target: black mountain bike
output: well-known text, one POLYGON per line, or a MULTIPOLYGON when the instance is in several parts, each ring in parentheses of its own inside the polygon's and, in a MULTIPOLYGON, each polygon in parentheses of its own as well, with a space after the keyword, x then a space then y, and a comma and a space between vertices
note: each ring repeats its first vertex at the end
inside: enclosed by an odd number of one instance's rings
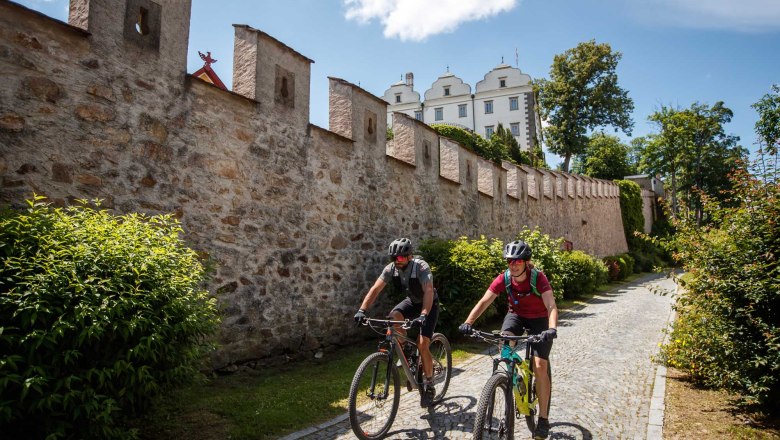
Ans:
MULTIPOLYGON (((350 423, 353 431, 358 438, 364 440, 379 439, 387 434, 396 416, 400 402, 400 381, 399 368, 403 371, 406 381, 406 386, 409 391, 418 389, 422 398, 423 388, 423 378, 422 365, 417 346, 414 340, 398 332, 394 325, 399 325, 404 329, 411 328, 411 320, 400 321, 366 318, 363 323, 379 334, 384 334, 384 339, 379 343, 377 352, 370 355, 361 363, 356 372, 350 388, 348 402, 350 423)), ((445 336, 439 333, 434 333, 431 339, 430 349, 433 363, 433 383, 437 393, 434 397, 432 406, 442 401, 450 383, 452 362, 451 347, 445 336)))
MULTIPOLYGON (((472 336, 492 344, 500 344, 501 349, 500 354, 493 359, 493 374, 484 386, 478 403, 473 435, 473 440, 494 439, 512 440, 514 436, 514 418, 524 417, 528 428, 533 435, 538 420, 539 408, 539 400, 536 394, 536 383, 533 371, 533 357, 531 353, 531 345, 539 341, 538 335, 513 336, 502 336, 498 330, 489 333, 473 329, 472 336), (525 357, 521 358, 516 351, 521 347, 520 342, 525 342, 525 357), (509 346, 511 341, 519 342, 513 347, 509 346)), ((550 365, 548 361, 548 377, 552 378, 550 365)))

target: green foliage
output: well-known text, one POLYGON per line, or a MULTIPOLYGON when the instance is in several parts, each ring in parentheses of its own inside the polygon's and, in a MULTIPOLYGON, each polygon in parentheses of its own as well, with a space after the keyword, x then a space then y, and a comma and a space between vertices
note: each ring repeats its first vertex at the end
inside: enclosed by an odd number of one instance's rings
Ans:
POLYGON ((772 181, 776 182, 778 177, 778 148, 780 148, 780 85, 774 84, 771 92, 766 94, 757 102, 751 106, 759 113, 759 119, 755 124, 755 131, 758 136, 759 142, 759 150, 763 176, 765 177, 765 181, 772 181), (764 163, 765 154, 773 157, 774 162, 769 164, 764 163), (773 172, 767 172, 771 169, 773 172))
POLYGON ((492 161, 495 155, 489 142, 483 138, 478 134, 463 128, 455 126, 442 124, 431 124, 430 127, 434 129, 440 136, 446 137, 458 142, 467 148, 479 155, 492 161))
POLYGON ((708 197, 703 199, 703 208, 712 219, 712 225, 701 228, 694 218, 683 217, 674 222, 677 233, 665 243, 690 274, 690 279, 676 305, 678 319, 674 325, 669 343, 662 350, 667 364, 686 371, 698 383, 725 388, 744 396, 745 403, 754 404, 767 411, 780 413, 780 321, 777 314, 780 309, 780 269, 777 264, 780 245, 780 187, 777 183, 768 183, 739 170, 732 178, 733 190, 727 193, 727 204, 708 197))
POLYGON ((393 139, 394 139, 394 133, 392 127, 387 127, 386 132, 386 140, 389 141, 393 139))
POLYGON ((134 438, 137 432, 122 428, 123 417, 144 409, 152 398, 168 387, 191 380, 197 374, 199 361, 210 346, 203 340, 216 331, 218 324, 215 303, 201 287, 204 271, 194 252, 183 245, 179 237, 181 228, 172 216, 147 216, 132 214, 118 217, 85 204, 64 209, 52 209, 36 198, 25 212, 4 211, 0 217, 0 250, 2 257, 0 280, 0 345, 3 355, 0 365, 0 423, 7 438, 134 438))
POLYGON ((723 202, 722 191, 730 189, 731 183, 727 176, 742 166, 742 161, 747 155, 747 150, 737 145, 738 138, 725 132, 724 125, 731 121, 734 113, 721 102, 717 102, 712 106, 695 103, 688 109, 681 110, 665 107, 647 118, 658 126, 659 133, 649 136, 642 157, 642 169, 652 175, 662 175, 671 195, 671 207, 673 215, 693 215, 699 224, 709 220, 703 217, 701 197, 715 197, 723 202), (678 199, 690 210, 684 213, 680 213, 678 199))
MULTIPOLYGON (((441 304, 437 331, 450 336, 455 335, 458 326, 466 318, 473 307, 482 297, 492 281, 506 266, 502 256, 503 243, 496 239, 487 240, 484 236, 474 240, 462 237, 455 241, 443 240, 428 240, 423 242, 419 249, 422 256, 431 266, 435 285, 441 298, 441 304)), ((483 314, 483 318, 489 318, 497 313, 494 305, 483 314)))
POLYGON ((603 262, 609 271, 608 276, 610 281, 619 281, 625 279, 634 272, 635 259, 629 254, 621 254, 619 255, 604 257, 603 262))
POLYGON ((521 164, 530 165, 531 163, 528 153, 520 150, 520 146, 510 130, 504 128, 502 124, 499 123, 495 132, 489 141, 493 146, 493 150, 499 152, 502 160, 507 160, 516 164, 521 164))
POLYGON ((569 252, 562 252, 559 271, 556 273, 556 277, 560 277, 563 288, 562 292, 564 299, 572 299, 595 290, 599 286, 608 282, 607 268, 602 261, 578 250, 569 252))
POLYGON ((624 180, 617 180, 614 182, 618 185, 620 192, 620 198, 621 214, 623 223, 624 231, 629 249, 635 249, 638 245, 638 240, 635 235, 635 231, 643 232, 644 228, 643 202, 641 195, 641 189, 638 184, 632 181, 624 180))
POLYGON ((591 135, 589 146, 585 153, 581 173, 591 177, 611 180, 618 179, 623 179, 625 176, 633 174, 633 170, 629 167, 628 160, 628 148, 625 144, 621 143, 618 137, 609 135, 602 132, 598 132, 591 135))
POLYGON ((589 141, 587 133, 597 127, 612 126, 630 135, 633 124, 630 116, 634 106, 632 99, 628 97, 628 92, 619 87, 616 71, 618 62, 623 55, 619 52, 613 52, 609 44, 597 44, 594 40, 578 44, 575 48, 555 56, 550 71, 550 80, 536 80, 535 88, 539 96, 540 115, 551 124, 544 131, 546 142, 551 152, 564 156, 563 171, 568 171, 570 156, 584 153, 589 141))
POLYGON ((546 275, 551 285, 556 299, 562 299, 564 296, 564 288, 563 279, 559 275, 562 263, 562 250, 563 238, 553 239, 548 235, 543 233, 537 228, 531 230, 525 226, 522 231, 517 235, 517 239, 525 241, 531 248, 533 252, 532 259, 533 264, 546 275))

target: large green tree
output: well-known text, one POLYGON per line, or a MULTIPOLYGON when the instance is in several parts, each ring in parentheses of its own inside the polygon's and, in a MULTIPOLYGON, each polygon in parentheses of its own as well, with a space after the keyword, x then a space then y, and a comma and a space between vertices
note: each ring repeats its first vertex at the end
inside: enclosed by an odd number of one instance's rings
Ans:
POLYGON ((584 156, 584 160, 582 166, 582 173, 588 176, 597 178, 614 180, 623 178, 628 175, 634 174, 635 170, 630 167, 628 161, 628 148, 625 144, 621 143, 618 137, 606 134, 603 132, 597 132, 592 134, 588 148, 584 156))
POLYGON ((712 106, 696 103, 692 104, 690 108, 681 110, 664 106, 648 118, 657 125, 658 133, 649 136, 647 145, 642 158, 642 168, 651 174, 662 174, 670 185, 672 201, 672 212, 676 217, 680 212, 679 200, 681 197, 689 213, 695 216, 698 225, 702 223, 704 214, 701 203, 702 195, 722 199, 722 191, 730 188, 729 174, 737 169, 743 168, 742 162, 747 156, 747 151, 737 144, 739 138, 725 132, 724 125, 731 121, 734 113, 721 102, 717 102, 712 106))
POLYGON ((596 128, 610 126, 629 135, 634 125, 630 115, 634 108, 633 101, 619 85, 616 70, 618 62, 623 55, 619 52, 613 52, 609 44, 605 43, 599 44, 593 40, 579 44, 574 48, 555 56, 551 67, 549 80, 543 79, 534 82, 539 96, 540 114, 549 124, 544 133, 548 148, 552 152, 564 157, 562 171, 568 171, 571 156, 584 153, 589 143, 588 133, 596 128))

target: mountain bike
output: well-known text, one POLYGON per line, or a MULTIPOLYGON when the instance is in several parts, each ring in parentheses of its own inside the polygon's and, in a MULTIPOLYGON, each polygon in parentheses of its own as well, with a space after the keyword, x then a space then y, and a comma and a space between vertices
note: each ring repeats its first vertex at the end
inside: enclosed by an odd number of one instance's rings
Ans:
MULTIPOLYGON (((408 391, 419 390, 421 397, 424 391, 422 363, 417 345, 414 340, 399 332, 395 326, 399 324, 402 329, 408 329, 412 327, 410 320, 399 321, 387 319, 366 318, 363 323, 379 334, 385 334, 378 346, 378 351, 368 356, 357 369, 350 388, 348 402, 350 423, 353 431, 358 438, 364 440, 379 439, 387 434, 396 416, 400 402, 400 381, 399 366, 404 374, 408 391)), ((432 406, 441 402, 448 388, 452 371, 452 357, 450 344, 446 337, 439 333, 434 333, 431 339, 430 350, 433 362, 433 384, 437 392, 433 399, 432 406)))
MULTIPOLYGON (((514 439, 514 418, 524 416, 528 428, 533 435, 538 420, 539 400, 535 390, 536 386, 532 365, 531 345, 540 341, 538 335, 508 336, 501 335, 499 331, 487 332, 473 330, 471 336, 492 344, 500 345, 500 354, 493 359, 493 374, 484 385, 478 403, 473 435, 474 440, 492 439, 493 438, 510 440, 514 439), (510 341, 525 342, 525 357, 521 358, 517 352, 521 344, 510 347, 510 341)), ((550 363, 548 361, 548 376, 551 377, 550 363)))

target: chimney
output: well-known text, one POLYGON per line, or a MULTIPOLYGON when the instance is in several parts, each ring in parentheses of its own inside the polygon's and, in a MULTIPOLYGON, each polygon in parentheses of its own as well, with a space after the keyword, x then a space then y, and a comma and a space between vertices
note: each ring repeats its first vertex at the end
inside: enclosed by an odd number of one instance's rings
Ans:
POLYGON ((406 85, 408 86, 413 87, 413 74, 412 72, 408 72, 407 74, 406 72, 406 85))

